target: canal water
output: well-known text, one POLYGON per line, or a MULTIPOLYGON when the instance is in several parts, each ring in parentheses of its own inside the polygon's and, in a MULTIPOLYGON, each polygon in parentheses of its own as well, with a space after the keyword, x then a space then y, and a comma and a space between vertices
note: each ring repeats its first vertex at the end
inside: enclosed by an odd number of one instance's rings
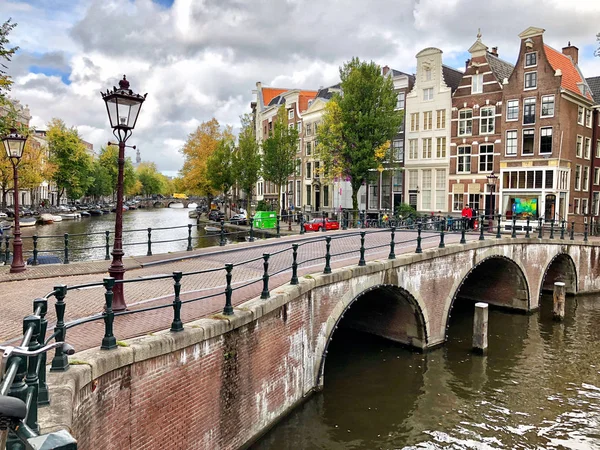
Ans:
POLYGON ((552 321, 552 298, 544 296, 539 314, 525 315, 491 310, 489 318, 489 351, 486 357, 470 353, 473 304, 464 304, 454 307, 447 343, 439 349, 423 354, 409 350, 386 340, 339 328, 330 346, 325 367, 324 390, 312 396, 251 448, 255 450, 290 449, 600 449, 600 297, 567 298, 566 320, 560 324, 552 321))
MULTIPOLYGON (((153 229, 151 236, 153 254, 186 251, 188 244, 188 224, 192 224, 192 244, 193 248, 219 246, 219 234, 205 233, 204 226, 196 227, 196 220, 188 217, 189 209, 164 208, 140 209, 123 212, 123 237, 125 256, 147 255, 148 227, 153 229)), ((69 233, 69 260, 74 261, 93 259, 104 259, 106 252, 106 243, 105 230, 110 231, 110 249, 112 249, 115 215, 111 213, 100 216, 95 216, 73 220, 65 220, 51 224, 21 228, 26 259, 32 255, 33 245, 32 236, 37 234, 39 255, 52 254, 64 258, 64 234, 69 233)), ((247 233, 227 234, 227 242, 244 241, 247 233)), ((237 230, 225 230, 229 233, 235 233, 237 230)))

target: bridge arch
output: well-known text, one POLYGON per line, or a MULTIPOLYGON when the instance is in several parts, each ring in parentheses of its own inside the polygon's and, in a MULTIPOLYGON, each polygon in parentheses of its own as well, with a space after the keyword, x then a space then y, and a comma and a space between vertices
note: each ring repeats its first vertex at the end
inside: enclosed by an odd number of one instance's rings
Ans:
POLYGON ((429 336, 427 312, 422 300, 414 296, 404 288, 391 284, 376 284, 366 289, 348 301, 340 300, 328 318, 324 342, 321 348, 317 348, 316 355, 321 360, 317 361, 316 387, 322 386, 326 357, 329 345, 336 331, 340 325, 386 338, 399 343, 420 349, 426 349, 429 336))
POLYGON ((559 281, 565 282, 566 292, 573 295, 577 293, 578 277, 576 266, 571 256, 567 253, 561 252, 554 256, 547 265, 541 280, 540 291, 540 297, 543 291, 552 291, 553 289, 554 282, 559 281))
POLYGON ((450 297, 444 312, 444 335, 447 339, 448 330, 452 309, 458 297, 473 301, 483 301, 489 304, 506 308, 529 311, 531 303, 530 287, 526 275, 526 271, 517 261, 500 254, 486 255, 471 268, 460 274, 458 284, 452 289, 450 297))

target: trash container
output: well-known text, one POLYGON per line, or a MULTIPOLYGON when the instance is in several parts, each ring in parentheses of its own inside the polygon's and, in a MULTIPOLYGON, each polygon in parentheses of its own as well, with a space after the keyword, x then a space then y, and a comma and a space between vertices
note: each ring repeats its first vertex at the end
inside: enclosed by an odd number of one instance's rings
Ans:
POLYGON ((273 211, 257 211, 253 217, 254 221, 254 228, 261 229, 272 229, 276 228, 277 218, 277 214, 273 211))

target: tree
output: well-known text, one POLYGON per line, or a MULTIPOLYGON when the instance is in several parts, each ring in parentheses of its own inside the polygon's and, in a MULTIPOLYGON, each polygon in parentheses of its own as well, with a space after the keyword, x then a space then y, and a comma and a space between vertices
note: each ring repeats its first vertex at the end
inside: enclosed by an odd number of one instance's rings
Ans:
POLYGON ((88 188, 86 195, 97 200, 101 197, 112 195, 114 188, 108 168, 98 159, 93 161, 92 167, 93 181, 88 188))
POLYGON ((238 147, 233 156, 233 173, 239 187, 243 190, 247 197, 247 202, 246 209, 249 210, 254 187, 258 181, 261 167, 261 158, 259 145, 256 140, 255 131, 250 114, 246 114, 240 117, 242 128, 238 140, 238 147))
POLYGON ((222 132, 220 126, 217 120, 214 118, 209 121, 203 123, 197 128, 195 132, 190 134, 186 143, 181 151, 184 157, 184 164, 181 172, 184 186, 186 191, 211 198, 213 195, 213 188, 207 175, 207 161, 209 157, 216 149, 219 143, 222 139, 233 140, 233 136, 231 127, 226 127, 222 132))
POLYGON ((287 113, 284 106, 279 108, 273 128, 273 132, 263 143, 262 173, 264 180, 274 183, 277 188, 278 195, 277 202, 277 212, 280 209, 279 200, 281 196, 281 187, 287 184, 288 177, 292 175, 296 169, 296 156, 298 145, 298 132, 296 128, 288 126, 287 113))
MULTIPOLYGON (((107 172, 110 182, 111 189, 110 193, 114 201, 116 195, 118 178, 118 146, 111 145, 100 149, 99 160, 100 164, 104 166, 107 172)), ((130 192, 136 181, 136 176, 134 168, 130 158, 125 157, 124 171, 123 186, 126 193, 130 192)))
POLYGON ((58 190, 57 199, 57 204, 60 204, 60 198, 65 194, 72 200, 82 197, 86 192, 93 179, 91 171, 92 167, 92 156, 88 153, 75 128, 67 128, 63 121, 55 118, 48 124, 47 137, 50 160, 55 169, 52 178, 56 185, 58 190))
POLYGON ((228 198, 229 192, 235 182, 233 167, 234 143, 232 140, 222 139, 213 153, 208 157, 207 164, 207 176, 212 188, 223 193, 225 201, 225 205, 228 205, 228 198))
MULTIPOLYGON (((0 26, 0 102, 4 103, 7 91, 9 91, 12 84, 12 80, 10 76, 6 74, 6 69, 8 68, 3 61, 10 62, 13 55, 18 49, 18 47, 14 47, 10 48, 8 45, 9 43, 8 36, 11 31, 16 27, 17 23, 11 23, 11 19, 9 19, 0 26)), ((5 130, 0 130, 1 133, 5 130)))
POLYGON ((599 45, 598 49, 596 49, 595 54, 595 56, 600 56, 600 33, 599 33, 596 35, 597 41, 599 45))
POLYGON ((388 157, 390 141, 397 132, 402 120, 402 115, 394 110, 397 98, 391 78, 383 76, 379 66, 372 62, 364 62, 354 58, 340 68, 341 88, 342 94, 336 94, 326 106, 322 124, 317 131, 318 144, 317 149, 321 155, 324 173, 330 177, 341 177, 349 180, 352 188, 352 198, 355 220, 358 208, 358 191, 364 182, 368 180, 370 172, 380 166, 381 162, 388 157))
POLYGON ((139 189, 135 191, 145 197, 149 197, 156 194, 160 194, 164 192, 164 184, 163 175, 158 172, 155 163, 141 163, 136 170, 137 179, 139 182, 139 189))

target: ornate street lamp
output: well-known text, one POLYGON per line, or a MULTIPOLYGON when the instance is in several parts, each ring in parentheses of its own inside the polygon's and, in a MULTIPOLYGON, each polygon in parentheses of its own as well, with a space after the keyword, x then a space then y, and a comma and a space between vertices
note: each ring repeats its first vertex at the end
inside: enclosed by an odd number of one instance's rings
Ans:
POLYGON ((19 135, 15 129, 11 129, 10 133, 2 138, 3 143, 8 157, 13 165, 13 195, 14 217, 13 242, 13 258, 10 270, 10 273, 19 273, 25 271, 26 269, 23 259, 22 250, 22 244, 19 219, 19 200, 18 177, 18 165, 22 157, 27 136, 19 135))
POLYGON ((488 191, 490 196, 490 203, 489 201, 490 209, 490 218, 492 223, 493 223, 495 211, 495 196, 496 182, 498 178, 493 171, 487 176, 488 191))
MULTIPOLYGON (((124 74, 123 79, 119 81, 119 88, 113 87, 113 91, 101 92, 102 97, 105 102, 113 134, 119 142, 116 216, 113 249, 112 254, 113 258, 109 270, 109 275, 117 280, 122 280, 125 272, 122 260, 124 254, 122 244, 123 190, 123 183, 125 156, 125 144, 131 135, 136 123, 140 111, 147 94, 142 95, 136 94, 129 88, 130 85, 124 74)), ((123 283, 114 285, 113 311, 121 311, 127 309, 123 293, 123 283)))

